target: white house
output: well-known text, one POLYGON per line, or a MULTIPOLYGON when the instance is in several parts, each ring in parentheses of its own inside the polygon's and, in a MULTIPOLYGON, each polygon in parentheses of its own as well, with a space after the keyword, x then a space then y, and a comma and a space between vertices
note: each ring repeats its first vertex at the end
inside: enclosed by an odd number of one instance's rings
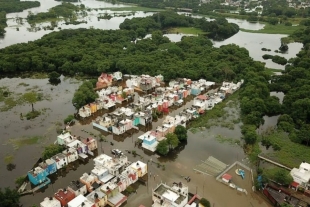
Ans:
POLYGON ((40 204, 40 207, 61 207, 61 205, 60 201, 59 201, 53 197, 51 197, 47 198, 49 197, 45 198, 40 204))
POLYGON ((66 145, 77 139, 76 136, 73 136, 69 133, 71 132, 65 132, 67 133, 63 133, 57 136, 57 143, 60 145, 66 145))
POLYGON ((65 150, 61 153, 64 154, 67 158, 68 163, 70 163, 76 161, 78 158, 78 154, 76 149, 72 148, 69 148, 65 150))
POLYGON ((73 148, 77 151, 78 154, 84 153, 82 154, 87 154, 88 150, 88 146, 82 142, 78 140, 76 140, 72 142, 66 145, 68 146, 66 147, 73 148))
POLYGON ((56 155, 51 158, 52 159, 56 162, 57 169, 60 169, 66 166, 67 165, 68 165, 67 155, 66 157, 64 154, 60 153, 56 155))
POLYGON ((100 182, 104 184, 108 182, 115 177, 111 174, 110 174, 108 169, 102 166, 95 166, 95 167, 91 172, 93 175, 97 177, 100 182))
MULTIPOLYGON (((294 180, 298 185, 299 186, 303 187, 307 189, 309 188, 310 174, 310 164, 305 162, 302 162, 299 167, 300 168, 293 168, 290 173, 294 180)), ((294 186, 296 187, 298 186, 294 186)))
POLYGON ((80 195, 76 197, 68 203, 68 207, 93 207, 94 203, 93 203, 87 199, 87 198, 82 195, 80 195))
POLYGON ((110 174, 116 176, 122 173, 122 172, 128 164, 128 160, 127 156, 123 155, 113 158, 105 154, 101 154, 94 159, 95 165, 96 166, 101 166, 107 168, 110 174))
POLYGON ((137 161, 133 163, 130 166, 136 173, 137 171, 138 177, 143 177, 146 173, 147 175, 148 170, 147 168, 147 164, 144 163, 140 161, 137 161))
POLYGON ((77 181, 73 181, 69 184, 68 189, 69 190, 75 194, 75 196, 81 195, 85 195, 87 193, 87 189, 85 184, 80 182, 79 180, 75 180, 77 181))
POLYGON ((126 125, 121 122, 117 122, 119 123, 114 123, 116 124, 112 126, 112 130, 113 134, 119 135, 125 133, 126 131, 126 125))
POLYGON ((152 195, 153 204, 152 207, 164 207, 168 206, 179 207, 183 207, 187 204, 188 200, 188 187, 184 185, 184 184, 180 182, 179 184, 175 184, 171 187, 163 183, 160 184, 153 190, 152 195))
POLYGON ((153 135, 151 131, 149 131, 144 134, 138 137, 138 139, 142 140, 142 146, 143 148, 148 150, 152 152, 155 152, 156 150, 156 148, 159 142, 157 140, 156 136, 153 135))

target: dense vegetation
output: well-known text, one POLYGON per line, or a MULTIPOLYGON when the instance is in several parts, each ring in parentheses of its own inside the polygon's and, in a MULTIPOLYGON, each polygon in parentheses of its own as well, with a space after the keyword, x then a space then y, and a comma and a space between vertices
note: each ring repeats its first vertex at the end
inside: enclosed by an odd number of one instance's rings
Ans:
POLYGON ((235 34, 239 31, 239 26, 233 23, 229 23, 225 18, 218 18, 214 21, 208 21, 203 18, 193 18, 188 16, 182 15, 178 15, 177 13, 169 11, 164 11, 166 12, 161 12, 152 16, 144 18, 139 18, 127 19, 120 25, 120 29, 132 30, 136 31, 139 36, 143 37, 147 34, 153 31, 158 29, 165 30, 170 28, 179 27, 193 27, 198 28, 207 33, 207 36, 212 39, 221 40, 228 38, 235 34))
POLYGON ((19 206, 19 202, 20 196, 16 189, 12 189, 8 188, 2 189, 0 187, 0 206, 3 207, 14 207, 19 206))
POLYGON ((35 7, 39 7, 40 6, 40 2, 36 1, 30 1, 12 0, 0 0, 0 12, 12 13, 13 12, 22 12, 23 10, 35 7))
POLYGON ((60 5, 58 5, 48 10, 50 11, 46 12, 42 12, 37 14, 30 12, 27 17, 27 21, 30 23, 40 22, 52 19, 56 19, 62 17, 66 19, 75 19, 76 15, 75 12, 79 10, 81 8, 78 6, 76 6, 70 3, 63 3, 60 5))
POLYGON ((6 25, 7 27, 6 18, 6 13, 4 12, 0 12, 0 36, 3 36, 4 35, 6 31, 5 30, 6 25))
POLYGON ((283 102, 283 115, 279 118, 278 123, 278 127, 288 133, 292 141, 299 143, 303 143, 309 146, 310 136, 310 95, 309 91, 310 87, 310 73, 308 69, 310 66, 310 61, 309 56, 310 52, 309 47, 310 40, 309 33, 310 27, 297 32, 291 36, 296 37, 297 35, 304 44, 304 48, 297 56, 297 57, 290 60, 291 64, 286 66, 285 70, 282 76, 274 76, 271 83, 270 87, 272 91, 276 91, 286 93, 283 102))

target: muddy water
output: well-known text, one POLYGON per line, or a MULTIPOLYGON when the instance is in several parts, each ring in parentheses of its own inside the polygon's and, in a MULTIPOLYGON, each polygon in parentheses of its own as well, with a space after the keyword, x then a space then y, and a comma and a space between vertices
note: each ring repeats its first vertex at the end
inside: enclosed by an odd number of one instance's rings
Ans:
MULTIPOLYGON (((140 131, 136 132, 131 136, 126 137, 109 135, 105 136, 108 142, 99 142, 99 153, 103 152, 111 155, 111 150, 115 148, 122 150, 128 157, 130 161, 141 160, 145 162, 150 159, 165 165, 164 171, 155 164, 149 164, 149 171, 154 175, 158 175, 155 179, 151 178, 148 186, 139 185, 138 193, 129 197, 127 206, 137 206, 140 204, 147 206, 151 206, 151 191, 158 183, 162 181, 170 184, 175 181, 180 181, 184 182, 185 180, 181 178, 181 175, 186 175, 191 177, 192 181, 188 184, 191 192, 206 196, 211 202, 218 206, 246 207, 251 203, 255 206, 269 206, 263 201, 252 193, 248 196, 242 195, 215 181, 214 177, 200 175, 194 172, 194 167, 202 162, 200 160, 206 160, 209 156, 213 156, 227 164, 231 164, 237 160, 248 164, 244 154, 242 148, 236 145, 232 145, 227 143, 221 143, 216 140, 216 136, 220 135, 224 137, 235 137, 237 140, 241 135, 240 128, 237 124, 234 130, 218 127, 212 127, 207 130, 194 133, 188 132, 188 141, 164 158, 160 158, 158 155, 144 151, 140 147, 135 147, 134 143, 139 135, 150 129, 154 129, 163 122, 163 117, 149 127, 141 127, 140 131), (136 150, 139 156, 135 157, 131 154, 127 154, 125 150, 136 150), (223 194, 219 192, 226 192, 231 200, 229 201, 221 199, 223 194), (109 144, 111 141, 114 145, 109 144)), ((40 203, 44 198, 53 194, 55 190, 65 187, 73 180, 78 179, 84 172, 90 172, 93 167, 93 162, 89 161, 86 165, 82 165, 74 171, 69 171, 69 173, 63 177, 61 177, 55 182, 42 191, 36 193, 34 197, 32 195, 23 197, 21 200, 24 206, 28 206, 40 203)), ((91 133, 96 135, 100 133, 89 124, 82 125, 79 123, 71 128, 72 133, 86 138, 91 133)), ((171 115, 175 115, 185 108, 192 105, 192 101, 188 101, 184 106, 170 112, 171 115)))
POLYGON ((42 151, 42 147, 50 143, 54 142, 57 135, 56 130, 56 122, 63 123, 63 119, 69 114, 73 114, 75 110, 71 103, 72 95, 79 85, 79 81, 72 79, 65 79, 62 76, 60 85, 54 86, 50 85, 47 79, 32 79, 8 78, 0 79, 0 83, 1 87, 6 87, 16 95, 11 96, 18 96, 16 94, 31 91, 38 91, 39 93, 43 93, 47 100, 40 101, 34 104, 34 108, 43 112, 40 116, 33 120, 20 119, 20 115, 21 113, 25 114, 32 110, 30 104, 18 105, 8 111, 0 112, 0 127, 1 135, 0 154, 1 158, 0 163, 0 186, 9 186, 13 187, 15 178, 26 174, 26 173, 32 166, 40 156, 42 151), (23 146, 17 149, 9 141, 9 139, 18 139, 22 137, 31 137, 33 136, 45 136, 39 142, 38 144, 33 145, 23 146), (13 163, 17 166, 14 170, 10 172, 6 170, 6 165, 4 162, 4 156, 13 156, 13 163), (29 86, 19 85, 20 83, 29 84, 29 86))

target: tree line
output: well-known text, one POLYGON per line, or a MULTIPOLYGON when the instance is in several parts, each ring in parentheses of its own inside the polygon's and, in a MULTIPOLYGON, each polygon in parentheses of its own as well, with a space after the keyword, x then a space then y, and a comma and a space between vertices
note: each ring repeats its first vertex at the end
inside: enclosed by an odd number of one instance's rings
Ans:
POLYGON ((38 7, 40 6, 40 2, 38 1, 30 1, 12 0, 0 0, 0 12, 12 13, 15 12, 21 12, 26 9, 35 8, 33 7, 38 7))
POLYGON ((189 16, 181 15, 171 11, 164 11, 145 18, 137 18, 127 19, 122 23, 120 25, 120 29, 132 30, 138 33, 139 36, 143 37, 148 34, 155 30, 166 30, 170 28, 179 27, 193 27, 198 28, 207 33, 207 37, 217 40, 222 40, 231 37, 239 31, 239 26, 233 23, 229 23, 225 18, 217 18, 213 21, 208 21, 204 18, 193 18, 189 16))

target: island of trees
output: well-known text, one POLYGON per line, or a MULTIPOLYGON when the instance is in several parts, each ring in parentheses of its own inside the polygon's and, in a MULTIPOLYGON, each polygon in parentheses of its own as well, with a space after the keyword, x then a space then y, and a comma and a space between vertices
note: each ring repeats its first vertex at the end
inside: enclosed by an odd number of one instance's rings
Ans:
POLYGON ((27 9, 40 6, 40 2, 36 1, 30 1, 12 0, 0 0, 0 36, 2 36, 6 33, 5 32, 4 28, 7 26, 6 21, 6 13, 20 12, 26 9, 27 9))
POLYGON ((233 23, 229 23, 225 18, 218 18, 213 21, 208 21, 203 18, 193 18, 188 16, 182 15, 178 15, 177 13, 170 11, 164 11, 166 12, 161 12, 152 16, 141 18, 126 19, 121 25, 120 23, 120 29, 132 30, 136 32, 140 37, 144 37, 147 34, 155 30, 168 30, 175 27, 192 27, 200 29, 205 32, 208 37, 217 40, 223 40, 232 36, 239 31, 239 26, 233 23))
POLYGON ((67 19, 72 19, 70 20, 76 19, 76 12, 80 10, 82 6, 84 9, 84 5, 80 6, 77 6, 70 3, 63 3, 60 5, 58 5, 48 10, 50 11, 46 12, 41 12, 37 14, 30 12, 29 13, 27 17, 27 21, 31 24, 33 23, 42 22, 49 20, 53 20, 58 19, 61 17, 67 19))

